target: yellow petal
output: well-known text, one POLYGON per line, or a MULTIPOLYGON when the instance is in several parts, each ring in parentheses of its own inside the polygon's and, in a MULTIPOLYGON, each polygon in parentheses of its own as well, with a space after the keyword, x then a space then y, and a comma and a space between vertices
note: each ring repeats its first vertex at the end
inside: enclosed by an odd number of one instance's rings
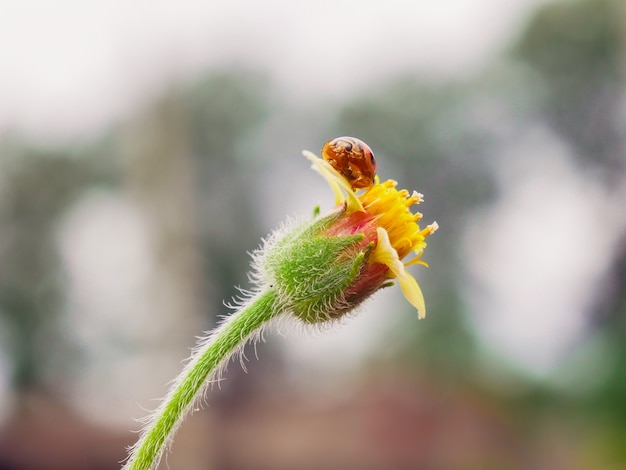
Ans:
POLYGON ((379 226, 377 229, 378 242, 372 254, 371 261, 385 264, 390 270, 393 276, 397 278, 404 296, 418 311, 418 318, 421 319, 425 318, 426 312, 424 297, 420 288, 414 277, 409 274, 404 265, 399 258, 396 250, 392 247, 386 230, 379 226))
POLYGON ((361 202, 347 180, 328 163, 311 152, 304 150, 303 155, 312 162, 311 168, 320 174, 329 184, 335 196, 336 204, 342 204, 347 201, 347 206, 348 213, 357 211, 361 212, 365 212, 361 202), (347 196, 347 199, 342 191, 343 190, 347 196))

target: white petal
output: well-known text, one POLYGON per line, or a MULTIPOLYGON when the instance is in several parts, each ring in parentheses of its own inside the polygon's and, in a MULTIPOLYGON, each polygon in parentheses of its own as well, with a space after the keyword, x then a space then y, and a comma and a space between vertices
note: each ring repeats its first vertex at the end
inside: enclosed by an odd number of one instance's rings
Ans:
POLYGON ((363 207, 356 194, 346 179, 327 162, 306 149, 302 154, 312 162, 311 168, 320 174, 329 184, 335 196, 337 205, 348 201, 348 211, 352 212, 356 211, 365 212, 363 207), (347 199, 342 191, 343 190, 347 196, 347 199))

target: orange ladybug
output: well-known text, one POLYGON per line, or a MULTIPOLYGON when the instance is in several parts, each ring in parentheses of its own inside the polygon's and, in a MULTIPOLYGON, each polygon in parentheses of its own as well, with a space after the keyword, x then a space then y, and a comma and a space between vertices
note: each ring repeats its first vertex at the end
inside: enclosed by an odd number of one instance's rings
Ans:
POLYGON ((332 139, 325 143, 322 149, 322 158, 326 161, 345 178, 351 185, 353 189, 367 189, 373 186, 376 172, 376 162, 375 157, 370 147, 364 142, 359 139, 352 137, 345 136, 332 139))

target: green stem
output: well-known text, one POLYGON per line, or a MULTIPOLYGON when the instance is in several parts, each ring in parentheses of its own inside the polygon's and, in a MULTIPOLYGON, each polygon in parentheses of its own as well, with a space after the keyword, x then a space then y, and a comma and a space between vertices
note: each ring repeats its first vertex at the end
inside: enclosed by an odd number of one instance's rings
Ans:
POLYGON ((276 291, 270 290, 260 294, 232 316, 206 339, 202 339, 187 365, 174 384, 168 395, 154 414, 139 440, 132 450, 123 470, 148 470, 156 468, 161 456, 177 427, 181 422, 190 408, 203 391, 206 386, 219 372, 233 354, 240 350, 250 337, 259 332, 266 323, 282 312, 276 291))

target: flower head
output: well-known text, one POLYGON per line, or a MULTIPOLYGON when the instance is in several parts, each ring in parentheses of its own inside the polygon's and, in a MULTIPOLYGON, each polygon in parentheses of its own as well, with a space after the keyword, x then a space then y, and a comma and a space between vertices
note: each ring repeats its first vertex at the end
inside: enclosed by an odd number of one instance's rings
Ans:
POLYGON ((312 167, 328 181, 334 191, 338 204, 346 203, 344 222, 337 224, 353 230, 368 226, 369 230, 375 230, 374 247, 367 261, 374 268, 377 264, 387 267, 384 274, 386 278, 397 278, 404 295, 411 304, 417 308, 420 318, 424 318, 426 311, 423 295, 415 279, 406 271, 405 266, 418 263, 426 265, 421 259, 426 244, 425 239, 439 228, 436 221, 421 230, 418 224, 422 217, 421 213, 412 213, 409 208, 423 201, 423 195, 415 191, 411 193, 405 189, 397 191, 397 181, 389 180, 381 183, 377 177, 373 186, 359 196, 355 192, 349 183, 330 165, 310 152, 305 151, 304 155, 312 162, 312 167), (401 262, 411 253, 415 255, 407 263, 401 262))
POLYGON ((438 229, 436 222, 421 229, 418 224, 422 214, 410 212, 410 207, 422 201, 422 194, 396 189, 397 183, 391 179, 381 183, 377 176, 371 187, 357 194, 353 188, 351 182, 326 161, 305 150, 304 154, 312 163, 312 168, 324 177, 333 190, 337 205, 330 213, 300 226, 281 237, 276 237, 267 244, 257 264, 266 275, 267 283, 278 291, 285 307, 307 323, 319 323, 340 317, 354 308, 379 289, 391 285, 396 278, 405 297, 418 310, 419 318, 424 318, 426 311, 424 297, 417 282, 405 267, 411 264, 426 264, 420 260, 426 244, 425 239, 438 229), (403 262, 411 253, 413 258, 403 262))

